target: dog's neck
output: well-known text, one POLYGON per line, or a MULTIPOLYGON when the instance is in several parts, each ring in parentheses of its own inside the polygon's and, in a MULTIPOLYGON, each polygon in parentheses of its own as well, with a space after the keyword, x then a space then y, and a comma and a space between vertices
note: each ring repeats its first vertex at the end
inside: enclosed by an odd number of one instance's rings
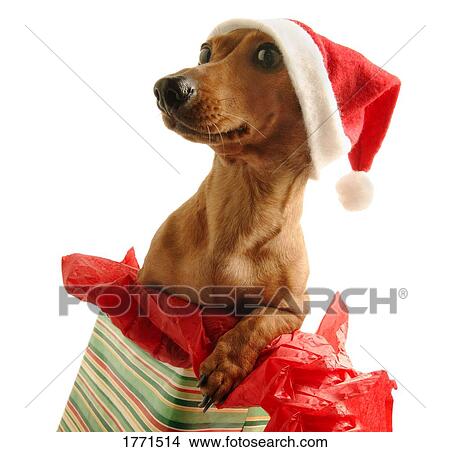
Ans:
POLYGON ((258 249, 282 237, 294 237, 300 227, 299 223, 302 212, 304 191, 309 175, 309 165, 304 165, 294 169, 288 165, 283 168, 262 168, 251 163, 233 159, 225 159, 216 155, 211 172, 202 185, 202 192, 205 205, 209 245, 218 253, 230 251, 235 252, 236 247, 245 252, 251 249, 258 249))

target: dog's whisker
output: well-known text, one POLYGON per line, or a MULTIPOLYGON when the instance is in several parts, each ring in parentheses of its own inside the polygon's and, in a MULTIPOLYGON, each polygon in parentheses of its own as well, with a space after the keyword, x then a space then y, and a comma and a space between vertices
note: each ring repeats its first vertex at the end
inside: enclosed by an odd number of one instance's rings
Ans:
POLYGON ((217 125, 213 122, 212 121, 212 125, 214 125, 214 126, 218 132, 219 135, 221 139, 223 151, 225 150, 224 142, 222 134, 219 129, 217 125))
MULTIPOLYGON (((248 121, 241 117, 237 115, 232 114, 228 112, 222 112, 224 113, 223 116, 229 115, 230 116, 238 119, 242 121, 255 130, 262 136, 267 139, 267 137, 255 126, 248 121)), ((221 113, 220 113, 221 115, 223 114, 221 113)))
POLYGON ((219 99, 216 101, 220 102, 231 101, 235 101, 236 99, 235 97, 231 97, 229 98, 219 99))
POLYGON ((208 132, 208 139, 210 145, 211 143, 211 134, 210 129, 207 123, 206 125, 208 132))
POLYGON ((283 167, 286 163, 287 163, 297 154, 299 150, 301 150, 308 140, 306 139, 299 145, 282 161, 280 165, 275 168, 272 172, 272 174, 273 174, 283 167))

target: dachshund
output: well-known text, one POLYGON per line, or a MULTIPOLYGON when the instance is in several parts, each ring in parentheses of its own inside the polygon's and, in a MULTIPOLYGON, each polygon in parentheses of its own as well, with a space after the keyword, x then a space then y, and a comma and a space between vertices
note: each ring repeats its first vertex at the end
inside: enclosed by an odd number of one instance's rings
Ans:
POLYGON ((262 287, 261 302, 219 339, 213 351, 201 364, 199 385, 204 397, 200 406, 206 410, 210 406, 224 401, 229 393, 251 372, 261 351, 276 337, 299 329, 309 309, 306 289, 309 267, 300 221, 306 184, 311 174, 312 166, 301 108, 284 63, 282 54, 272 38, 260 30, 247 28, 236 30, 213 37, 202 45, 197 66, 181 70, 157 81, 154 87, 154 93, 166 127, 191 141, 208 145, 215 153, 211 170, 195 194, 168 217, 155 234, 138 279, 141 284, 164 286, 189 286, 199 291, 205 287, 262 287))

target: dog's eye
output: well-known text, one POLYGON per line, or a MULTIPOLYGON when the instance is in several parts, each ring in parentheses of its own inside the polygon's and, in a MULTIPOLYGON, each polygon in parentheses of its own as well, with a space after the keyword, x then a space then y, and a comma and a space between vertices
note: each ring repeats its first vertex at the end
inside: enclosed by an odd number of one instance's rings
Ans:
POLYGON ((201 49, 199 57, 199 64, 204 64, 209 62, 211 57, 211 49, 207 46, 205 46, 201 48, 201 49))
POLYGON ((258 47, 255 55, 256 63, 260 66, 265 69, 273 69, 277 67, 280 63, 282 59, 282 55, 278 49, 274 44, 270 43, 265 43, 258 47))

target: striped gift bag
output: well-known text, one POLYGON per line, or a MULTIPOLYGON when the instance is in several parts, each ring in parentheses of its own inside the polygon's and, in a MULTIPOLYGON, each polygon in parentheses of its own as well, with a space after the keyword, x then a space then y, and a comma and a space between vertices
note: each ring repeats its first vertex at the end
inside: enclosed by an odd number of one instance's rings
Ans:
POLYGON ((195 431, 262 431, 270 418, 261 408, 225 409, 218 410, 212 407, 205 415, 197 406, 202 397, 196 385, 198 380, 191 369, 182 369, 157 361, 127 338, 103 315, 99 315, 57 431, 133 431, 140 432, 195 431))

